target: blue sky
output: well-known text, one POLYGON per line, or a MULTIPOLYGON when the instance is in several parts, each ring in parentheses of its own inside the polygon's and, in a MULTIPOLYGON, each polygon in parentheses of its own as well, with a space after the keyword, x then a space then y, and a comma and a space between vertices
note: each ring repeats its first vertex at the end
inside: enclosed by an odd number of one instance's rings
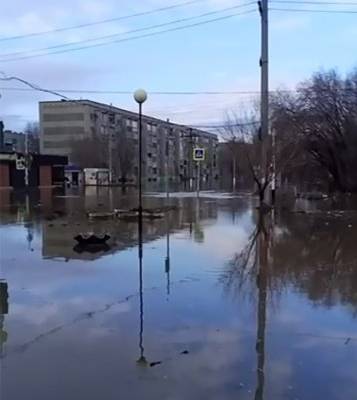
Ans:
MULTIPOLYGON (((0 71, 26 79, 43 87, 55 89, 133 90, 140 86, 150 91, 196 91, 259 90, 260 20, 257 12, 213 23, 149 38, 81 51, 11 62, 0 62, 0 71)), ((357 14, 332 14, 286 13, 270 11, 270 87, 294 88, 297 82, 307 78, 316 70, 336 67, 342 74, 357 66, 357 14)), ((0 18, 0 37, 12 36, 115 17, 179 3, 184 0, 61 0, 15 0, 4 2, 0 18)), ((78 30, 74 30, 38 37, 0 43, 0 54, 33 49, 123 32, 240 4, 237 0, 202 0, 196 4, 159 13, 78 30)), ((151 95, 145 105, 145 113, 183 123, 206 124, 222 120, 227 110, 247 108, 252 104, 252 96, 233 95, 211 96, 165 96, 151 95)), ((7 129, 22 129, 27 121, 38 119, 38 101, 56 98, 48 94, 0 90, 0 118, 5 120, 7 129)), ((110 102, 120 107, 134 109, 135 105, 130 95, 80 95, 97 101, 110 102)), ((357 6, 316 6, 317 9, 357 9, 357 6)), ((20 83, 2 83, 1 87, 21 87, 20 83)), ((255 4, 241 9, 243 10, 257 9, 255 4)), ((290 7, 282 4, 270 4, 271 7, 290 7)), ((306 5, 295 5, 294 8, 312 8, 306 5)), ((241 10, 236 10, 217 15, 227 15, 241 10)))

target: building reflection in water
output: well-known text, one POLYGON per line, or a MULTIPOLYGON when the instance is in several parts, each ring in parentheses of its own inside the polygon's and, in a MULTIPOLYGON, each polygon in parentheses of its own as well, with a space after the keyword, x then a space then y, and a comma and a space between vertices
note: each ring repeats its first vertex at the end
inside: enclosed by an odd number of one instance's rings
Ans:
MULTIPOLYGON (((42 219, 42 257, 47 258, 70 260, 70 259, 95 260, 107 254, 116 253, 137 245, 138 226, 137 222, 128 222, 120 220, 88 220, 85 209, 81 210, 79 205, 75 215, 70 214, 75 207, 71 204, 79 199, 59 199, 67 202, 61 203, 62 208, 57 205, 56 212, 62 211, 63 215, 57 216, 52 221, 47 218, 42 219), (91 231, 99 235, 109 234, 112 238, 108 243, 111 249, 91 253, 82 251, 78 248, 74 249, 74 236, 91 231)), ((205 224, 214 223, 217 218, 217 205, 213 203, 208 204, 201 208, 200 199, 185 199, 184 203, 181 199, 172 199, 173 205, 177 206, 177 209, 170 211, 165 217, 169 218, 169 235, 173 232, 183 230, 189 225, 194 241, 203 242, 204 234, 201 221, 205 224)), ((163 220, 155 220, 144 224, 142 230, 144 243, 153 241, 168 235, 168 224, 163 220)), ((166 205, 160 199, 156 199, 154 203, 149 203, 150 207, 158 207, 166 205)), ((96 204, 93 199, 90 204, 96 204)), ((103 206, 102 211, 107 209, 103 206)))

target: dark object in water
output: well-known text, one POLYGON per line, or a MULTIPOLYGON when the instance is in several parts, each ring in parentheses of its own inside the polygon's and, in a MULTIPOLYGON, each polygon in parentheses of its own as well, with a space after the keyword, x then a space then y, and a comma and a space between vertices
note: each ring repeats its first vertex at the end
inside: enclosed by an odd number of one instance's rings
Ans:
POLYGON ((106 252, 110 250, 110 246, 108 244, 104 243, 100 244, 95 244, 89 245, 77 244, 73 249, 76 253, 80 254, 85 252, 89 253, 94 254, 102 252, 106 252))
POLYGON ((185 350, 180 353, 181 355, 185 355, 189 354, 189 351, 187 350, 185 350))
POLYGON ((103 236, 98 236, 93 234, 89 235, 84 235, 80 234, 74 237, 74 238, 79 244, 83 246, 84 245, 88 246, 89 245, 94 245, 105 244, 110 238, 110 236, 106 234, 103 236))
POLYGON ((156 362, 152 362, 148 365, 150 365, 150 367, 152 367, 162 364, 162 361, 154 361, 156 362))

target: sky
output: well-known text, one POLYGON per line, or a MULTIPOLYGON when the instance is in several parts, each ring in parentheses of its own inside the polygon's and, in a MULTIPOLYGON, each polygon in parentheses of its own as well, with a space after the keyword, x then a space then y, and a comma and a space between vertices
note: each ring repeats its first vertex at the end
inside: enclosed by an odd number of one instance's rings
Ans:
MULTIPOLYGON (((202 125, 223 122, 227 111, 249 110, 256 98, 254 94, 192 95, 154 95, 152 91, 224 91, 258 91, 260 86, 260 19, 256 3, 162 28, 127 34, 125 32, 249 3, 249 0, 198 0, 192 4, 138 17, 44 35, 5 41, 1 39, 14 36, 50 30, 138 13, 189 1, 180 0, 13 0, 2 2, 0 20, 0 70, 8 76, 15 76, 47 89, 65 89, 133 92, 136 88, 144 88, 150 93, 143 110, 146 114, 180 123, 202 125), (250 14, 240 15, 191 28, 84 50, 20 60, 5 61, 19 56, 3 56, 8 53, 21 52, 101 37, 107 35, 116 35, 117 40, 137 35, 243 12, 253 10, 250 14)), ((343 75, 357 66, 357 14, 325 14, 298 12, 283 12, 271 10, 269 18, 269 76, 270 88, 294 89, 298 83, 310 77, 313 72, 335 68, 343 75)), ((26 88, 21 82, 0 82, 0 120, 4 120, 6 129, 23 130, 27 122, 38 120, 38 101, 59 99, 52 94, 30 91, 5 90, 4 88, 26 88)), ((87 98, 132 110, 137 110, 131 94, 72 94, 65 94, 71 98, 87 98)), ((310 5, 274 3, 270 0, 270 8, 287 8, 357 10, 357 5, 310 5)))

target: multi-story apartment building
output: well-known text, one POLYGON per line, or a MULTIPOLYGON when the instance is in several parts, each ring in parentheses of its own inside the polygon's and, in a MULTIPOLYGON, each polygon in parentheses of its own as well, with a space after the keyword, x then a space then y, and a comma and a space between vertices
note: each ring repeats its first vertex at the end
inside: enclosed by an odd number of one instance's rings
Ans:
MULTIPOLYGON (((77 162, 73 157, 73 147, 76 141, 81 141, 85 147, 85 140, 96 138, 102 141, 106 145, 101 147, 105 161, 108 167, 112 159, 113 174, 117 179, 126 174, 129 178, 136 178, 138 166, 138 114, 109 105, 87 100, 76 100, 74 101, 56 101, 40 102, 40 148, 42 153, 68 156, 72 162, 77 162), (126 168, 124 162, 115 162, 119 159, 126 159, 126 168), (124 173, 123 168, 130 169, 124 173)), ((193 160, 193 147, 203 147, 206 151, 206 156, 200 167, 200 173, 201 179, 208 181, 215 178, 217 174, 217 153, 218 139, 216 135, 204 131, 143 115, 142 123, 143 133, 143 176, 149 181, 156 181, 167 175, 172 179, 184 181, 196 177, 196 164, 193 160)), ((91 165, 91 158, 88 153, 88 167, 99 167, 99 165, 91 165)))

